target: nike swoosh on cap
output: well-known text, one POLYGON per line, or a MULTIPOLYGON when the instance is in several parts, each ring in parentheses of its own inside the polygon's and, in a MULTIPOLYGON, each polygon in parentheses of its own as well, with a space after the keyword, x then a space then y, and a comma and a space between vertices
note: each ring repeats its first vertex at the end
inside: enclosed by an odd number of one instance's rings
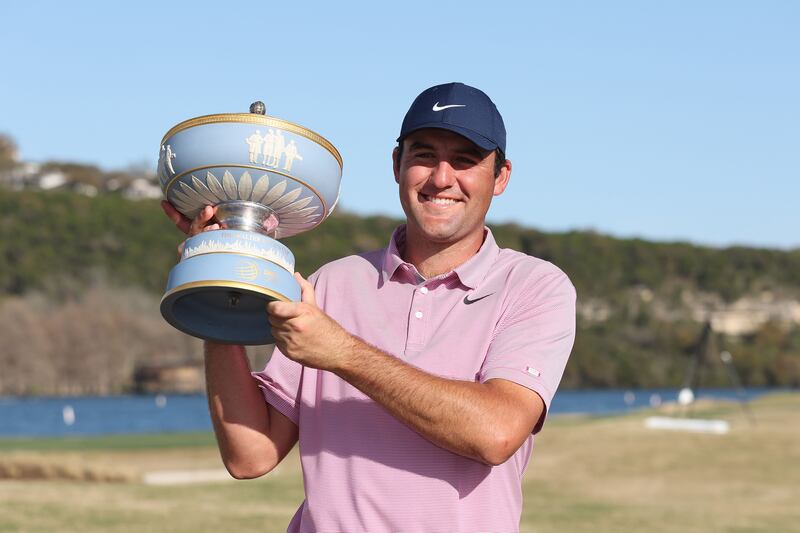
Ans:
POLYGON ((433 105, 432 110, 436 112, 444 110, 450 108, 462 107, 466 107, 466 105, 464 104, 453 104, 441 106, 439 106, 439 102, 437 102, 433 105))

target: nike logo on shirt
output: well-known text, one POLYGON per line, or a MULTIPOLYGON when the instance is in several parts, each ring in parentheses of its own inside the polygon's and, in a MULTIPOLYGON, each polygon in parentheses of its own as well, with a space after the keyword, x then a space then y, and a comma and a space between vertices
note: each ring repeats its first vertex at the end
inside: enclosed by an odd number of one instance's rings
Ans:
POLYGON ((466 107, 466 105, 457 104, 453 104, 441 106, 439 106, 439 102, 437 102, 433 105, 432 110, 436 112, 444 110, 450 108, 462 107, 466 107))
POLYGON ((494 294, 495 293, 490 293, 490 294, 470 300, 468 296, 465 296, 463 301, 465 305, 469 305, 479 301, 490 296, 494 294))

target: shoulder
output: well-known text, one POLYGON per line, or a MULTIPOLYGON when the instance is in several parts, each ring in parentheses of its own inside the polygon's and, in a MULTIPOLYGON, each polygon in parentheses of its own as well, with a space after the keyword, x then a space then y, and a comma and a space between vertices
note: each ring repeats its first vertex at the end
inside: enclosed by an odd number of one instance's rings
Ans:
POLYGON ((355 274, 364 274, 377 273, 381 271, 385 249, 374 250, 344 257, 325 264, 310 276, 310 279, 319 280, 325 280, 342 276, 351 276, 355 274))
POLYGON ((574 331, 577 295, 574 287, 566 273, 551 262, 509 249, 501 249, 490 276, 492 289, 501 295, 499 303, 499 314, 494 335, 496 337, 505 331, 519 331, 519 328, 527 328, 531 334, 542 330, 550 325, 555 325, 563 332, 574 331))
POLYGON ((313 285, 318 305, 330 313, 338 302, 348 301, 356 295, 364 294, 368 288, 378 287, 385 250, 376 250, 349 256, 327 263, 308 278, 313 285))
POLYGON ((373 279, 377 283, 382 267, 385 253, 385 249, 379 249, 348 256, 329 262, 321 267, 309 277, 309 281, 314 285, 317 291, 326 289, 329 285, 337 286, 344 288, 351 284, 369 284, 373 279))
POLYGON ((549 261, 514 250, 513 249, 500 249, 493 270, 503 278, 508 285, 515 288, 515 292, 526 292, 543 290, 547 288, 556 289, 575 298, 575 289, 567 274, 557 266, 549 261))

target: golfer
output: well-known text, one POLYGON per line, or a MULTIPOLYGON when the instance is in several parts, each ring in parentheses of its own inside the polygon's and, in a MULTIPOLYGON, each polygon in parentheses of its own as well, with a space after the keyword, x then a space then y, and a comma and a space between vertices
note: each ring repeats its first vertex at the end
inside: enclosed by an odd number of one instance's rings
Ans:
MULTIPOLYGON (((532 452, 535 434, 539 432, 571 351, 575 331, 575 290, 566 275, 551 263, 498 246, 484 222, 492 199, 506 191, 513 166, 506 156, 506 132, 501 115, 486 93, 459 82, 432 87, 419 94, 404 118, 393 156, 393 171, 407 222, 395 230, 386 248, 348 257, 327 264, 306 280, 297 274, 303 301, 268 303, 269 322, 277 347, 265 369, 252 374, 243 347, 206 343, 205 356, 210 410, 223 461, 234 478, 254 478, 271 471, 299 441, 306 497, 289 525, 289 532, 457 532, 518 531, 522 505, 522 478, 532 452)), ((164 209, 178 227, 191 234, 215 228, 211 206, 190 222, 165 202, 164 209)))

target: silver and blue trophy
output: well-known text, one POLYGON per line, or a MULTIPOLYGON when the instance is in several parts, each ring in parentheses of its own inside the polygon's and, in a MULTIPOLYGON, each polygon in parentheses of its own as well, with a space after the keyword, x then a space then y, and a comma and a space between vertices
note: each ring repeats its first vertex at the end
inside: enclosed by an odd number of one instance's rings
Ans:
POLYGON ((203 232, 186 240, 178 264, 171 270, 160 308, 167 322, 189 335, 217 342, 248 345, 273 343, 265 305, 273 300, 300 301, 300 286, 293 277, 295 262, 292 252, 276 239, 307 231, 319 225, 332 213, 338 201, 342 171, 342 159, 336 148, 323 137, 299 125, 266 115, 264 103, 256 102, 250 106, 250 113, 207 115, 184 121, 170 129, 161 142, 158 175, 166 200, 191 220, 207 205, 216 206, 216 220, 222 229, 203 232))

